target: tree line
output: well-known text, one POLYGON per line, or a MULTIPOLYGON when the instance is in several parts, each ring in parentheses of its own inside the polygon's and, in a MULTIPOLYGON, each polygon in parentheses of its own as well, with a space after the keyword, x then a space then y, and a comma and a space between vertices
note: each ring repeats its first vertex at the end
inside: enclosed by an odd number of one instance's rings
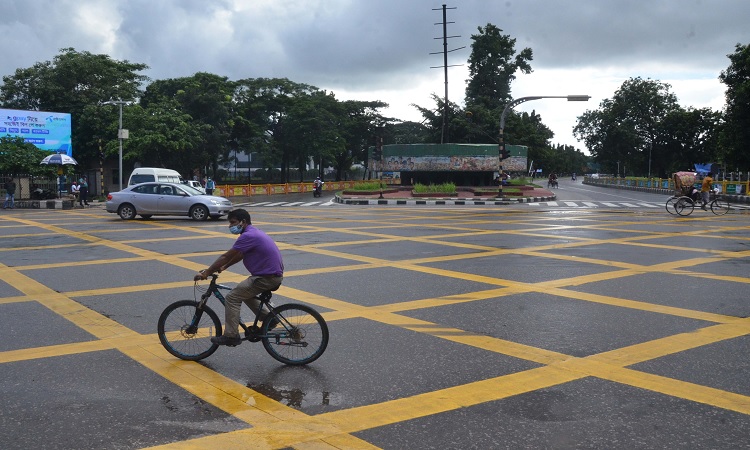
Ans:
MULTIPOLYGON (((490 23, 473 34, 464 108, 433 95, 434 108, 414 105, 425 119, 419 123, 384 116, 380 110, 388 105, 380 100, 339 101, 332 92, 284 78, 247 78, 233 81, 222 75, 200 72, 191 76, 153 81, 141 73, 149 66, 66 48, 52 59, 3 77, 0 87, 0 104, 3 108, 71 112, 73 149, 82 169, 97 168, 102 159, 116 159, 120 149, 117 137, 119 107, 104 102, 120 99, 131 103, 123 107, 124 128, 132 130, 123 147, 124 164, 171 167, 187 175, 197 169, 215 176, 219 166, 228 164, 237 152, 258 155, 266 168, 281 168, 282 181, 301 181, 307 165, 313 160, 319 168, 333 166, 338 180, 355 163, 367 161, 367 150, 380 138, 386 143, 496 143, 500 114, 512 99, 511 86, 517 75, 532 72, 533 52, 529 47, 516 52, 515 40, 490 23)), ((727 85, 727 106, 723 112, 680 107, 668 84, 636 77, 625 81, 615 94, 579 117, 573 133, 584 142, 591 156, 573 147, 550 144, 554 135, 537 113, 509 113, 505 123, 505 143, 526 145, 536 166, 559 172, 584 172, 591 161, 601 164, 602 170, 614 173, 621 163, 630 175, 665 174, 701 162, 720 161, 746 169, 750 156, 743 150, 750 141, 748 126, 750 83, 750 53, 747 46, 737 45, 728 69, 720 74, 720 80, 727 85)), ((31 148, 4 137, 0 142, 0 172, 9 173, 6 147, 31 148)), ((17 169, 27 159, 15 158, 13 170, 17 169)))
POLYGON ((675 171, 692 170, 694 164, 717 163, 723 166, 727 172, 740 172, 750 170, 750 109, 750 48, 746 45, 736 44, 734 53, 727 55, 730 61, 728 68, 720 73, 718 78, 726 87, 724 111, 715 111, 709 108, 682 108, 668 83, 637 77, 625 81, 612 97, 601 102, 598 109, 586 112, 579 118, 573 134, 584 143, 604 172, 614 173, 618 170, 625 175, 668 177, 675 171))

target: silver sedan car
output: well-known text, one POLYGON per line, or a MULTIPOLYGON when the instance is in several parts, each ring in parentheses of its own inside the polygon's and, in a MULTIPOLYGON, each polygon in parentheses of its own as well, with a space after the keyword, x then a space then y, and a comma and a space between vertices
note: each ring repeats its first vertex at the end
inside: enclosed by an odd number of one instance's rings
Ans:
POLYGON ((107 197, 106 208, 107 212, 116 213, 124 220, 134 219, 137 214, 146 219, 154 215, 175 215, 188 216, 195 220, 218 219, 227 214, 232 208, 232 204, 227 198, 210 195, 206 195, 187 185, 178 183, 150 182, 131 186, 118 192, 110 193, 107 197))

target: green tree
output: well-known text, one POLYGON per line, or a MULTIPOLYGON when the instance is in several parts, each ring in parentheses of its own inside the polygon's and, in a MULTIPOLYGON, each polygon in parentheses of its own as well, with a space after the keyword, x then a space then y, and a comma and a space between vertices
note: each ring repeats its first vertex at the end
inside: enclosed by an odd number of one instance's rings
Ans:
MULTIPOLYGON (((137 99, 140 95, 140 86, 149 79, 137 73, 148 68, 146 65, 111 59, 108 55, 79 52, 72 48, 65 48, 51 61, 39 62, 28 68, 18 68, 13 76, 3 76, 3 83, 0 87, 0 103, 6 108, 62 112, 70 113, 72 117, 72 143, 76 158, 82 169, 98 166, 99 160, 99 139, 106 134, 98 126, 102 124, 101 115, 103 111, 90 107, 111 99, 137 99), (91 124, 98 124, 97 129, 91 124)), ((111 117, 117 121, 116 111, 111 117)))
POLYGON ((141 106, 152 113, 148 116, 148 121, 155 121, 151 125, 162 132, 175 125, 180 128, 169 137, 179 139, 171 144, 166 137, 156 138, 154 132, 147 140, 161 139, 161 147, 179 151, 174 158, 183 158, 184 163, 216 177, 218 166, 227 162, 231 148, 232 133, 236 119, 233 97, 236 85, 225 77, 213 74, 198 72, 194 76, 155 81, 147 87, 141 100, 141 106), (192 142, 176 136, 183 131, 192 142), (189 131, 190 126, 194 128, 194 132, 189 131))
MULTIPOLYGON (((475 119, 471 122, 467 120, 466 110, 455 103, 449 101, 448 108, 447 134, 450 138, 450 142, 455 143, 483 143, 487 138, 484 132, 484 128, 474 124, 479 124, 484 116, 472 110, 475 119)), ((443 141, 442 136, 443 131, 442 122, 442 117, 445 110, 444 99, 433 93, 431 96, 437 107, 431 109, 415 105, 424 118, 423 122, 427 128, 424 134, 424 140, 420 143, 439 143, 443 141)))
POLYGON ((657 81, 638 77, 627 80, 615 93, 612 99, 602 101, 598 110, 588 111, 578 118, 578 123, 574 129, 574 135, 585 142, 598 163, 605 164, 607 172, 614 172, 615 165, 620 161, 635 170, 641 175, 657 175, 668 176, 665 163, 671 156, 660 137, 664 132, 664 122, 669 115, 680 110, 676 96, 670 92, 671 85, 657 81))
POLYGON ((290 110, 299 98, 304 98, 319 90, 314 86, 293 82, 284 78, 259 78, 255 79, 244 79, 237 82, 234 96, 237 115, 241 120, 236 128, 236 138, 240 147, 260 155, 267 169, 280 166, 282 170, 282 182, 289 182, 289 169, 292 164, 298 164, 299 157, 293 147, 295 138, 287 128, 286 123, 290 110))
POLYGON ((734 53, 729 55, 730 65, 726 70, 721 72, 719 80, 726 85, 726 106, 724 116, 725 121, 720 133, 720 141, 725 153, 725 161, 731 169, 744 170, 750 169, 750 124, 750 46, 737 44, 734 53))
POLYGON ((469 80, 466 88, 465 99, 466 105, 471 109, 480 105, 490 111, 501 109, 512 100, 511 91, 511 83, 516 78, 515 73, 519 71, 527 74, 533 72, 529 63, 533 58, 533 53, 530 48, 526 48, 517 54, 515 49, 516 39, 512 39, 509 35, 503 35, 501 29, 491 24, 487 24, 484 28, 478 27, 479 34, 472 35, 472 50, 469 60, 469 80))
POLYGON ((502 34, 502 30, 491 24, 487 24, 484 28, 478 27, 479 34, 472 35, 472 49, 469 61, 469 77, 465 93, 465 109, 450 101, 447 108, 446 130, 443 130, 443 116, 446 110, 443 99, 433 94, 434 108, 428 108, 415 105, 424 118, 423 122, 427 128, 427 138, 422 142, 443 142, 444 133, 448 135, 451 143, 497 143, 500 116, 505 106, 512 100, 511 91, 511 84, 516 78, 516 72, 532 73, 530 62, 533 58, 533 51, 527 47, 517 54, 515 48, 516 40, 507 35, 502 34))
POLYGON ((295 97, 288 107, 286 116, 284 121, 285 141, 290 150, 290 155, 299 173, 299 181, 303 181, 306 168, 309 163, 314 160, 319 167, 321 177, 323 168, 332 160, 332 156, 345 148, 345 142, 340 132, 342 115, 338 110, 338 102, 333 95, 323 91, 316 91, 310 94, 295 97))
POLYGON ((339 103, 342 119, 340 131, 344 141, 344 148, 338 147, 338 151, 333 152, 331 156, 336 173, 336 181, 341 180, 343 172, 349 170, 354 162, 366 161, 367 149, 374 144, 376 137, 384 137, 388 129, 393 123, 393 119, 387 118, 381 115, 378 110, 388 105, 384 102, 378 101, 359 101, 352 100, 339 103))
POLYGON ((549 143, 554 134, 542 121, 541 116, 534 111, 530 113, 525 112, 519 113, 514 112, 507 115, 504 131, 504 142, 510 144, 524 145, 528 147, 528 156, 529 160, 535 160, 540 164, 544 163, 546 168, 546 161, 544 161, 544 156, 550 147, 549 143))
POLYGON ((683 170, 691 170, 695 163, 705 163, 719 161, 720 155, 718 148, 718 132, 722 117, 721 113, 707 108, 697 109, 690 108, 686 110, 680 109, 669 113, 662 121, 657 139, 657 147, 662 150, 655 155, 656 160, 655 165, 663 168, 666 175, 683 170))
MULTIPOLYGON (((42 176, 53 178, 57 175, 58 165, 40 165, 40 162, 50 153, 39 149, 31 143, 24 142, 23 138, 16 136, 2 136, 0 139, 0 174, 15 176, 21 175, 42 176)), ((17 194, 18 198, 23 198, 20 184, 17 194)), ((64 171, 70 170, 68 166, 64 166, 64 171)))
POLYGON ((32 175, 36 176, 45 175, 50 175, 56 173, 57 166, 52 166, 40 165, 40 162, 50 153, 39 149, 31 143, 24 142, 23 138, 16 136, 1 136, 0 142, 0 173, 12 175, 32 175))
POLYGON ((422 123, 410 121, 397 121, 386 126, 383 134, 384 140, 384 144, 407 144, 428 142, 428 138, 429 128, 422 123))
MULTIPOLYGON (((203 131, 209 129, 208 125, 197 122, 181 108, 177 100, 173 99, 164 99, 159 102, 152 102, 145 108, 140 105, 132 105, 126 108, 128 113, 127 122, 131 128, 137 130, 126 142, 123 158, 129 165, 138 162, 147 167, 163 167, 175 169, 189 179, 194 173, 195 169, 202 167, 201 153, 196 151, 197 145, 203 141, 203 131)), ((118 143, 114 141, 109 144, 108 151, 112 151, 118 143)))
POLYGON ((590 158, 579 150, 572 146, 566 145, 558 145, 553 147, 546 147, 541 149, 533 155, 534 167, 543 169, 547 172, 555 171, 559 174, 566 174, 575 173, 580 174, 586 172, 590 158))

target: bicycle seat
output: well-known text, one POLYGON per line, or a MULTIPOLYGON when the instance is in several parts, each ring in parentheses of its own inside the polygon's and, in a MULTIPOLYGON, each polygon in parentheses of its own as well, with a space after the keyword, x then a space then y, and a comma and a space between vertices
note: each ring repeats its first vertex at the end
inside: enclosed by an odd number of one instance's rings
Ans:
POLYGON ((257 295, 256 294, 256 298, 262 301, 267 301, 271 299, 272 297, 272 292, 270 291, 264 291, 257 295))

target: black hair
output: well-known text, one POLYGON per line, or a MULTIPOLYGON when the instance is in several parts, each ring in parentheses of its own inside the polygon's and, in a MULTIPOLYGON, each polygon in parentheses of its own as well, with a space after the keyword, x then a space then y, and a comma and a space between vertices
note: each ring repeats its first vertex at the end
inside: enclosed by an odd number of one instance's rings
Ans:
POLYGON ((251 223, 251 218, 249 213, 244 209, 234 209, 229 212, 227 216, 227 220, 235 219, 238 221, 245 221, 249 226, 251 223))

